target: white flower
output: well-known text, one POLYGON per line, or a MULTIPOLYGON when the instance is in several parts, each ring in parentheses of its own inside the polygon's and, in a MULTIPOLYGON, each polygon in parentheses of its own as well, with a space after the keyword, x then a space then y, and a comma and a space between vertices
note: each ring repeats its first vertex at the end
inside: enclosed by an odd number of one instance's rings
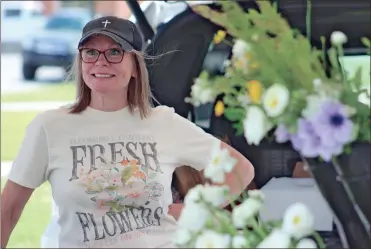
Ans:
POLYGON ((261 201, 262 202, 264 201, 265 197, 264 193, 260 190, 256 189, 254 190, 250 190, 248 191, 248 195, 249 197, 257 199, 261 201))
POLYGON ((262 241, 262 242, 258 244, 257 248, 289 248, 291 240, 290 236, 286 233, 281 230, 275 229, 262 241))
POLYGON ((284 214, 283 221, 282 229, 287 233, 297 239, 300 239, 311 234, 314 230, 313 225, 314 227, 314 218, 307 206, 302 203, 296 203, 287 208, 284 214))
POLYGON ((240 39, 237 39, 232 49, 233 56, 236 58, 244 58, 246 53, 247 52, 251 49, 250 48, 249 44, 244 41, 240 39))
POLYGON ((253 198, 249 198, 244 200, 241 204, 235 207, 232 212, 232 217, 233 223, 237 228, 241 228, 247 225, 249 221, 249 219, 255 216, 259 211, 262 206, 262 202, 260 200, 253 198))
POLYGON ((207 202, 210 203, 215 206, 221 206, 227 200, 226 198, 228 190, 228 187, 226 186, 203 185, 199 184, 188 191, 187 195, 185 197, 184 203, 186 204, 195 203, 201 198, 207 202))
POLYGON ((221 234, 214 231, 208 230, 206 230, 198 237, 195 244, 195 248, 226 248, 229 246, 230 240, 230 235, 226 234, 221 234))
POLYGON ((190 240, 191 239, 191 235, 190 232, 186 229, 178 229, 175 235, 174 241, 173 239, 174 244, 179 245, 183 245, 187 244, 190 240))
POLYGON ((287 106, 289 102, 290 95, 289 90, 283 85, 279 84, 275 84, 268 88, 263 97, 263 105, 266 112, 268 116, 272 117, 276 117, 282 114, 287 106))
POLYGON ((198 204, 190 203, 185 205, 182 211, 178 221, 178 227, 181 229, 186 229, 193 232, 197 232, 204 228, 205 225, 207 220, 210 216, 209 212, 204 205, 198 204))
POLYGON ((204 187, 202 184, 199 184, 189 190, 184 199, 184 205, 191 204, 197 203, 198 199, 199 201, 201 197, 201 193, 204 187))
POLYGON ((211 165, 204 170, 204 176, 209 179, 213 182, 216 183, 220 183, 220 184, 225 182, 225 173, 222 169, 217 167, 214 167, 211 165))
POLYGON ((334 31, 331 35, 330 40, 333 45, 341 45, 346 43, 347 41, 347 37, 343 32, 339 31, 334 31))
POLYGON ((233 237, 232 242, 232 247, 235 248, 245 248, 250 245, 249 244, 248 240, 242 235, 237 235, 233 237))
POLYGON ((270 125, 264 112, 259 107, 255 106, 250 106, 247 110, 245 118, 243 121, 244 131, 244 135, 246 139, 248 144, 260 145, 259 144, 262 139, 263 139, 270 127, 270 125))
POLYGON ((197 78, 191 88, 191 96, 192 96, 191 100, 187 100, 191 102, 196 106, 199 106, 200 104, 204 104, 212 102, 216 99, 212 90, 208 85, 208 83, 205 79, 197 78))
POLYGON ((299 243, 298 243, 296 248, 317 248, 317 244, 311 239, 306 238, 301 240, 300 239, 299 243))
POLYGON ((237 162, 237 159, 236 159, 230 155, 229 150, 225 148, 222 149, 220 145, 220 141, 214 144, 214 145, 212 153, 211 161, 210 165, 207 166, 204 171, 204 175, 205 177, 210 179, 215 183, 224 183, 225 181, 225 174, 231 172, 237 162))
POLYGON ((242 40, 238 39, 235 43, 232 49, 233 66, 238 69, 242 70, 245 73, 247 73, 248 66, 249 60, 249 54, 250 48, 249 44, 242 40))

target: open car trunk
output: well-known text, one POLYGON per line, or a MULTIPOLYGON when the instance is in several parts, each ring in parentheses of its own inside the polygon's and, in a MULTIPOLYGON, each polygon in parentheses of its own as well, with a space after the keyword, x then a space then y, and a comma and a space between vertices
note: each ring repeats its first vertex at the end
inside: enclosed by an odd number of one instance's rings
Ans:
MULTIPOLYGON (((243 136, 236 136, 231 124, 225 117, 215 117, 212 112, 214 104, 206 105, 196 108, 186 103, 185 98, 189 95, 194 79, 198 77, 202 70, 206 70, 213 74, 223 74, 224 62, 230 55, 232 49, 224 44, 219 44, 210 50, 210 45, 216 32, 220 27, 201 17, 188 8, 168 22, 155 32, 149 29, 145 19, 140 20, 138 24, 146 37, 151 40, 146 52, 157 59, 147 61, 147 65, 149 73, 151 88, 155 97, 160 103, 174 108, 176 112, 184 117, 188 117, 214 135, 221 138, 228 137, 230 144, 248 158, 255 166, 255 184, 259 188, 266 184, 272 177, 292 177, 295 164, 300 160, 300 155, 293 151, 291 147, 283 145, 279 148, 274 148, 268 143, 263 143, 258 147, 249 146, 243 136)), ((361 37, 371 37, 370 0, 311 0, 311 43, 317 47, 321 46, 320 36, 326 37, 328 46, 331 33, 335 31, 341 31, 347 35, 349 41, 344 45, 346 56, 352 56, 367 55, 367 50, 361 42, 361 37)), ((287 19, 291 26, 306 34, 306 26, 307 0, 277 0, 279 12, 287 19)), ((256 1, 250 0, 239 2, 244 9, 257 8, 256 1)), ((328 248, 340 248, 336 241, 332 246, 328 244, 328 248)), ((218 9, 217 5, 211 3, 212 7, 218 9)), ((331 233, 328 238, 335 235, 331 233)))

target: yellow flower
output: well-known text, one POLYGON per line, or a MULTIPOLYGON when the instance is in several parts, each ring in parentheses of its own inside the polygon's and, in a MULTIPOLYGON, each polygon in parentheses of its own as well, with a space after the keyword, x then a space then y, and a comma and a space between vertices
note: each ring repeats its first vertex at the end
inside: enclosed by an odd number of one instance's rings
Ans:
POLYGON ((262 95, 262 86, 260 82, 256 80, 251 80, 246 83, 246 86, 248 91, 248 95, 251 101, 251 102, 255 103, 259 103, 261 99, 262 95))
POLYGON ((214 37, 214 42, 215 44, 219 44, 226 36, 226 32, 222 30, 218 30, 215 36, 214 37))
POLYGON ((223 102, 219 100, 216 104, 214 110, 216 116, 219 117, 224 113, 225 107, 223 102))

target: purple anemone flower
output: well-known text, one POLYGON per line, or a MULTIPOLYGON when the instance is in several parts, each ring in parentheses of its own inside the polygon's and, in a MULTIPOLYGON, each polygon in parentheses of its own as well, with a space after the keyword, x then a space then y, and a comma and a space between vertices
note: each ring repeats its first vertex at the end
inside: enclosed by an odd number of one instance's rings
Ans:
POLYGON ((352 141, 354 124, 348 117, 345 107, 341 103, 331 100, 329 100, 324 102, 320 108, 319 112, 312 117, 310 121, 313 125, 314 131, 319 135, 324 146, 329 147, 336 147, 338 144, 343 145, 348 143, 352 141))
POLYGON ((335 143, 330 146, 324 142, 323 138, 315 131, 313 123, 311 121, 304 119, 298 119, 298 129, 297 133, 293 134, 290 139, 294 149, 298 151, 302 155, 306 157, 312 158, 320 156, 323 160, 327 162, 331 160, 333 156, 340 155, 343 149, 343 144, 339 143, 335 143))
POLYGON ((275 134, 276 142, 279 143, 284 143, 290 140, 291 135, 288 131, 284 125, 280 124, 276 127, 275 134))
POLYGON ((321 146, 321 140, 319 136, 317 135, 313 129, 311 122, 305 119, 299 119, 298 122, 298 129, 297 133, 293 134, 291 138, 292 146, 293 144, 294 149, 298 150, 303 156, 308 157, 315 157, 319 156, 319 150, 321 146))

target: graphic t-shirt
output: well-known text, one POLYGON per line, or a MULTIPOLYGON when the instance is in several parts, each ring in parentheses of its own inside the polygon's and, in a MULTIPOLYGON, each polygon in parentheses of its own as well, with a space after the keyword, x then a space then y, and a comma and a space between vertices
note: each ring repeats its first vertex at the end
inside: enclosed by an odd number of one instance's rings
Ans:
POLYGON ((79 114, 70 114, 65 107, 40 113, 29 125, 23 142, 8 178, 25 187, 36 188, 46 181, 50 182, 54 199, 59 211, 58 222, 60 229, 58 243, 61 248, 81 247, 86 248, 125 248, 136 247, 144 248, 171 247, 172 236, 176 229, 176 220, 168 214, 168 207, 172 202, 171 184, 173 171, 179 166, 187 165, 199 170, 203 169, 208 165, 213 145, 220 142, 188 120, 176 114, 172 108, 161 106, 153 109, 151 116, 141 120, 138 110, 131 114, 128 108, 113 112, 104 112, 89 108, 79 114))

